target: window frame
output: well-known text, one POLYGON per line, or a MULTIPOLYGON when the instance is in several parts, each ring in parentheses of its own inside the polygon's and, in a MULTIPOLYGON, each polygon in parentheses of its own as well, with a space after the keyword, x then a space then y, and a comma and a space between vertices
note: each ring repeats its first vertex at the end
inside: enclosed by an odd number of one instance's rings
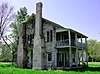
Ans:
POLYGON ((52 42, 53 40, 53 30, 49 30, 51 31, 47 31, 47 42, 52 42))
POLYGON ((52 61, 52 53, 50 51, 48 54, 48 61, 52 61))

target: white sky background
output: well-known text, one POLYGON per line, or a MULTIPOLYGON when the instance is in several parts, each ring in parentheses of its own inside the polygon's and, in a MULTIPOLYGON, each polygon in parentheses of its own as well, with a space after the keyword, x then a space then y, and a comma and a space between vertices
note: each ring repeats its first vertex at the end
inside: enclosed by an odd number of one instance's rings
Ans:
POLYGON ((35 6, 36 8, 35 4, 40 1, 43 3, 43 17, 45 17, 45 18, 57 23, 67 28, 67 27, 70 28, 71 28, 84 34, 88 36, 89 38, 87 39, 95 39, 100 41, 100 33, 99 35, 100 29, 100 0, 2 0, 0 1, 6 2, 10 3, 9 4, 14 6, 15 10, 15 11, 19 10, 20 7, 24 7, 24 5, 27 9, 29 14, 32 14, 34 12, 35 14, 35 6))

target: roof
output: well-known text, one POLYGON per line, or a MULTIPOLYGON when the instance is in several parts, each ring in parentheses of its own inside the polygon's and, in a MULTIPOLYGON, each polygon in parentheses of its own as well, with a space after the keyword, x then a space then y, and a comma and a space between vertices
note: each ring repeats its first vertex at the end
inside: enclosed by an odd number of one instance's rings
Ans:
POLYGON ((46 22, 52 23, 52 25, 56 27, 66 29, 64 30, 69 30, 73 32, 77 33, 83 37, 89 38, 87 36, 77 31, 70 28, 66 28, 58 24, 51 21, 44 18, 42 19, 46 22))
POLYGON ((83 37, 89 38, 87 36, 75 30, 68 28, 66 28, 72 31, 73 32, 77 33, 83 37))
MULTIPOLYGON (((57 28, 61 28, 65 30, 69 30, 73 32, 77 33, 83 37, 89 38, 87 36, 77 31, 70 28, 66 28, 58 24, 51 21, 44 18, 42 18, 44 22, 47 22, 52 23, 50 24, 57 28)), ((35 19, 34 16, 35 18, 35 14, 33 13, 31 14, 33 15, 29 16, 35 19)), ((31 21, 33 20, 31 19, 30 19, 31 21)), ((28 19, 28 21, 29 21, 29 20, 28 19)))

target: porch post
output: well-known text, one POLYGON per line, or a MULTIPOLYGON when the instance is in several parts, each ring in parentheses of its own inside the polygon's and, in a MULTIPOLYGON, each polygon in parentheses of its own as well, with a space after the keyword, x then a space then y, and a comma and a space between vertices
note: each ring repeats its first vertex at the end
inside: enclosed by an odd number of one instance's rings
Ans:
POLYGON ((87 38, 85 38, 86 48, 86 62, 87 64, 86 65, 88 66, 88 53, 87 42, 87 38))
POLYGON ((76 48, 76 52, 75 63, 78 68, 78 52, 77 41, 77 32, 75 35, 75 40, 76 48))
MULTIPOLYGON (((84 64, 83 57, 83 47, 81 44, 82 49, 82 66, 84 64)), ((82 35, 81 37, 81 43, 82 45, 82 35)))
POLYGON ((53 58, 52 56, 53 59, 52 61, 55 69, 57 66, 57 49, 55 48, 56 44, 56 30, 57 29, 53 28, 53 52, 52 50, 53 54, 53 58))
POLYGON ((60 41, 62 41, 62 36, 60 32, 60 41))
POLYGON ((68 31, 69 35, 69 57, 70 69, 72 66, 72 57, 71 46, 71 37, 70 30, 68 31))

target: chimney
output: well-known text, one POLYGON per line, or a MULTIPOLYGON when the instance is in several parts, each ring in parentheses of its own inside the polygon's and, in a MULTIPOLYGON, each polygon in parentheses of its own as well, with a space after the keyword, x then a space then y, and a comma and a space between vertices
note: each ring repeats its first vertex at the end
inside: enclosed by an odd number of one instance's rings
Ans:
POLYGON ((40 2, 36 4, 36 14, 35 27, 35 35, 38 36, 40 35, 41 37, 41 32, 42 28, 41 30, 42 26, 42 3, 40 2))
POLYGON ((32 69, 43 69, 42 64, 43 64, 42 61, 42 41, 41 37, 42 29, 41 30, 42 26, 42 3, 40 2, 36 4, 36 14, 35 27, 35 31, 34 40, 33 44, 34 42, 33 47, 33 65, 32 69))

